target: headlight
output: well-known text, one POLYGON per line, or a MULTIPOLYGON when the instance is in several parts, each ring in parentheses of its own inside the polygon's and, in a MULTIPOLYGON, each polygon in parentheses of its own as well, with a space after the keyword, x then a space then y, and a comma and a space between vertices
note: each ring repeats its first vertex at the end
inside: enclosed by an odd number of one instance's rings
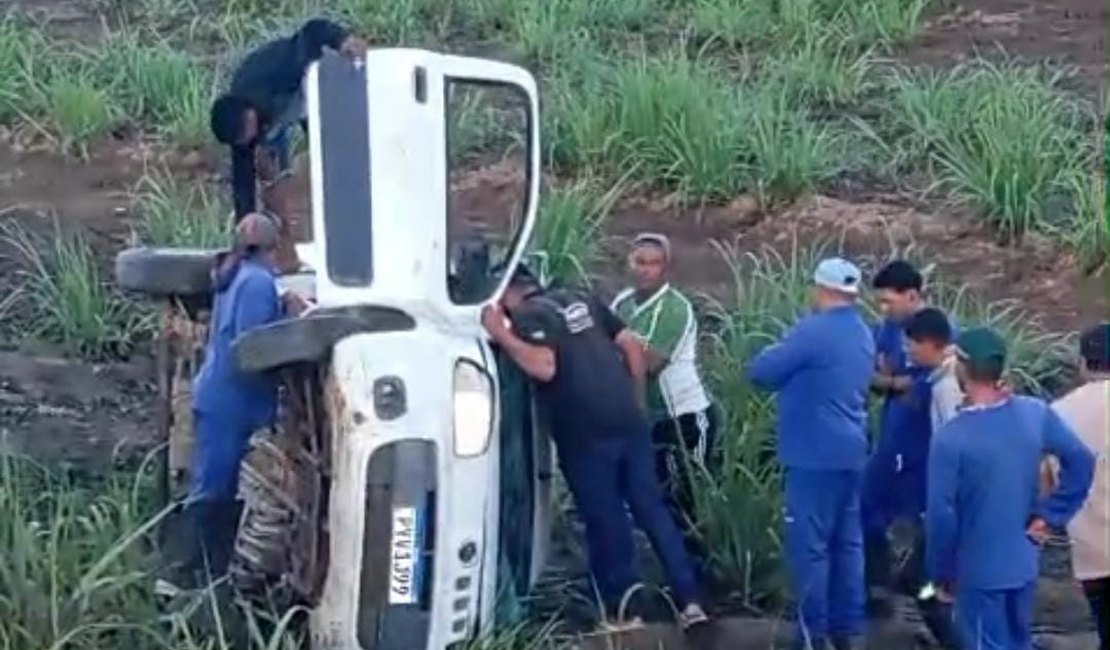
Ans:
POLYGON ((486 453, 491 436, 493 409, 492 381, 487 373, 471 361, 461 360, 455 366, 454 381, 453 417, 455 454, 460 457, 471 457, 486 453))

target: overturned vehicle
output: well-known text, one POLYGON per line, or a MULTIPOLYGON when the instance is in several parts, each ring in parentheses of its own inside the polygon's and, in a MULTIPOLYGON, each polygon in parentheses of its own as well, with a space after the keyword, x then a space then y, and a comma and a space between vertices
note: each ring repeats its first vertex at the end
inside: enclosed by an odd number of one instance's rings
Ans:
MULTIPOLYGON (((509 64, 408 49, 368 51, 364 62, 326 54, 307 74, 311 232, 297 247, 303 271, 280 277, 280 284, 310 295, 316 306, 305 314, 248 332, 235 342, 236 362, 243 371, 280 374, 279 420, 273 429, 257 433, 242 469, 240 492, 244 504, 230 575, 237 590, 307 607, 312 648, 376 650, 438 650, 466 642, 516 614, 516 606, 535 581, 544 563, 551 528, 552 446, 534 413, 531 389, 520 372, 489 345, 480 326, 480 309, 505 291, 509 270, 521 260, 535 219, 539 182, 538 102, 535 81, 528 72, 509 64), (475 176, 498 169, 498 200, 489 205, 474 199, 475 176)), ((135 247, 118 255, 116 273, 120 286, 164 301, 158 360, 168 500, 182 499, 188 491, 192 460, 191 383, 204 351, 211 300, 210 272, 219 251, 135 247)))

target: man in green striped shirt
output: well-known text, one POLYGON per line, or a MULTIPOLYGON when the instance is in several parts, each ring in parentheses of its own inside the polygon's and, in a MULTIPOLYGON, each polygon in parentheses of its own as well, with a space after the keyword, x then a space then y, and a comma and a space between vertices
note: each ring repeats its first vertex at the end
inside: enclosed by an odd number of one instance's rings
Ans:
POLYGON ((660 481, 671 496, 669 505, 679 524, 686 531, 687 549, 698 557, 704 557, 697 542, 691 477, 686 468, 706 464, 714 442, 716 418, 708 393, 700 377, 696 362, 698 332, 696 319, 690 301, 667 282, 672 253, 667 237, 661 234, 643 233, 634 238, 628 262, 635 285, 620 293, 611 308, 643 342, 648 363, 647 401, 653 424, 652 434, 656 452, 656 466, 660 481))

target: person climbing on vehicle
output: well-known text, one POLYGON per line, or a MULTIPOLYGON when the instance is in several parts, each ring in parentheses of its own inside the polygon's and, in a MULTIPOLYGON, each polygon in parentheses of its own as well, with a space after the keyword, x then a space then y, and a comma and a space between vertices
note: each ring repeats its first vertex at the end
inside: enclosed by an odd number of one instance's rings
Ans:
POLYGON ((890 615, 889 591, 893 586, 890 573, 892 564, 889 534, 895 522, 907 522, 919 526, 925 507, 927 461, 931 428, 928 400, 914 395, 913 386, 928 379, 929 371, 915 363, 908 353, 909 345, 905 330, 907 321, 928 306, 923 294, 924 277, 913 265, 903 260, 894 260, 880 269, 872 281, 884 318, 875 331, 877 358, 875 377, 872 385, 882 396, 878 440, 865 468, 862 509, 870 613, 881 617, 890 615))
POLYGON ((861 276, 860 268, 845 259, 833 258, 821 261, 814 274, 814 311, 788 330, 781 341, 761 350, 748 366, 748 376, 756 387, 777 392, 777 455, 785 470, 785 552, 797 613, 797 649, 801 650, 850 649, 860 648, 866 625, 863 546, 860 513, 862 471, 867 455, 867 394, 875 364, 875 343, 857 305, 861 276))
POLYGON ((709 470, 710 456, 715 444, 716 414, 697 367, 698 325, 691 302, 670 283, 671 249, 669 239, 663 234, 643 233, 634 237, 629 256, 629 265, 635 284, 619 294, 610 307, 639 337, 644 347, 648 373, 647 400, 652 422, 652 441, 655 448, 656 472, 668 498, 668 504, 676 521, 683 530, 687 549, 703 569, 707 558, 697 533, 692 472, 709 470))
MULTIPOLYGON (((321 18, 306 21, 294 34, 266 42, 247 53, 233 73, 228 90, 215 100, 210 111, 211 130, 217 140, 231 148, 231 181, 235 220, 257 210, 257 172, 261 166, 263 185, 270 187, 292 173, 291 146, 294 129, 299 125, 307 135, 307 111, 302 82, 309 65, 322 57, 325 47, 335 50, 353 59, 363 56, 366 46, 364 41, 333 21, 321 18), (257 158, 260 146, 267 155, 257 158)), ((278 206, 265 206, 282 217, 283 239, 279 257, 287 257, 291 251, 291 242, 285 247, 288 214, 278 206)), ((283 264, 296 266, 294 251, 292 260, 278 259, 283 264)))
MULTIPOLYGON (((1083 383, 1053 403, 1053 408, 1065 422, 1075 430, 1083 442, 1096 457, 1095 477, 1087 500, 1068 526, 1068 537, 1071 542, 1072 569, 1089 602, 1100 641, 1099 650, 1110 650, 1110 470, 1107 465, 1110 454, 1110 323, 1103 323, 1086 329, 1080 336, 1079 347, 1083 383)), ((1053 477, 1050 487, 1059 481, 1053 477)))
POLYGON ((622 610, 622 601, 636 585, 635 552, 629 508, 637 525, 645 532, 662 563, 680 611, 679 620, 685 629, 707 623, 698 583, 679 530, 666 507, 662 489, 655 474, 649 423, 643 398, 644 354, 639 340, 611 310, 590 294, 570 289, 545 290, 523 264, 516 269, 501 303, 486 307, 481 319, 492 340, 534 381, 557 448, 559 463, 585 528, 590 570, 606 610, 606 620, 634 626, 639 618, 622 610))
POLYGON ((297 312, 306 304, 296 293, 287 293, 281 298, 275 281, 274 256, 279 236, 278 226, 271 218, 259 213, 250 213, 236 225, 234 247, 213 272, 214 298, 209 337, 202 364, 194 380, 192 404, 195 434, 192 484, 185 503, 185 513, 193 539, 179 579, 194 586, 204 585, 225 574, 230 560, 241 509, 237 494, 240 464, 248 449, 248 442, 252 433, 274 423, 277 404, 277 384, 272 376, 244 374, 236 369, 231 345, 243 333, 276 321, 286 314, 297 312))
POLYGON ((954 600, 956 624, 961 633, 965 649, 1031 650, 1035 587, 1039 572, 1039 549, 1051 531, 1064 528, 1086 500, 1094 472, 1094 455, 1066 422, 1043 400, 1014 394, 1001 384, 1006 365, 1006 345, 1000 336, 990 329, 978 328, 961 333, 957 347, 959 379, 967 398, 959 413, 935 434, 929 460, 926 554, 929 585, 941 600, 954 600), (1061 468, 1058 486, 1045 497, 1040 496, 1040 464, 1045 453, 1057 457, 1061 468))

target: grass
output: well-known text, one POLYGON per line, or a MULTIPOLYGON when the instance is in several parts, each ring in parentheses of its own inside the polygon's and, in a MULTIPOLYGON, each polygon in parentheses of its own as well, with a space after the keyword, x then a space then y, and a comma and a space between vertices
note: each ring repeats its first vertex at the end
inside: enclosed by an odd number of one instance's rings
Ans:
POLYGON ((184 186, 175 182, 167 169, 145 175, 139 182, 134 193, 141 219, 139 238, 146 245, 162 247, 204 248, 222 248, 230 245, 229 207, 217 199, 202 185, 184 186))
POLYGON ((600 195, 594 190, 594 183, 584 180, 568 187, 553 189, 548 195, 540 209, 532 246, 541 261, 540 276, 561 284, 588 284, 592 273, 600 261, 606 217, 621 194, 621 186, 617 185, 600 195))
POLYGON ((1092 120, 1084 107, 1057 91, 1058 78, 1047 77, 1042 70, 1012 63, 994 65, 978 62, 943 72, 898 71, 890 80, 890 109, 893 144, 885 150, 899 168, 926 168, 935 179, 933 187, 949 198, 982 213, 1005 237, 1019 237, 1030 231, 1051 232, 1052 221, 1090 220, 1093 215, 1083 209, 1086 183, 1078 180, 1095 174, 1096 154, 1085 125, 1092 120), (1011 137, 1020 131, 1022 138, 1011 137))
POLYGON ((234 646, 248 650, 292 650, 298 647, 289 631, 293 615, 245 612, 240 636, 234 636, 229 620, 205 632, 197 623, 213 611, 211 600, 196 602, 194 611, 164 616, 153 600, 153 572, 158 561, 153 553, 154 533, 165 514, 144 498, 153 491, 154 479, 143 464, 134 475, 122 474, 82 484, 23 458, 0 453, 0 545, 6 550, 0 557, 0 649, 7 650, 131 648, 135 650, 212 650, 234 646))
POLYGON ((22 266, 17 281, 18 308, 16 312, 28 335, 58 344, 71 354, 95 359, 124 356, 149 332, 150 322, 136 307, 113 289, 104 278, 97 255, 83 235, 64 231, 56 226, 52 237, 42 237, 11 219, 0 224, 0 240, 14 251, 22 266))

